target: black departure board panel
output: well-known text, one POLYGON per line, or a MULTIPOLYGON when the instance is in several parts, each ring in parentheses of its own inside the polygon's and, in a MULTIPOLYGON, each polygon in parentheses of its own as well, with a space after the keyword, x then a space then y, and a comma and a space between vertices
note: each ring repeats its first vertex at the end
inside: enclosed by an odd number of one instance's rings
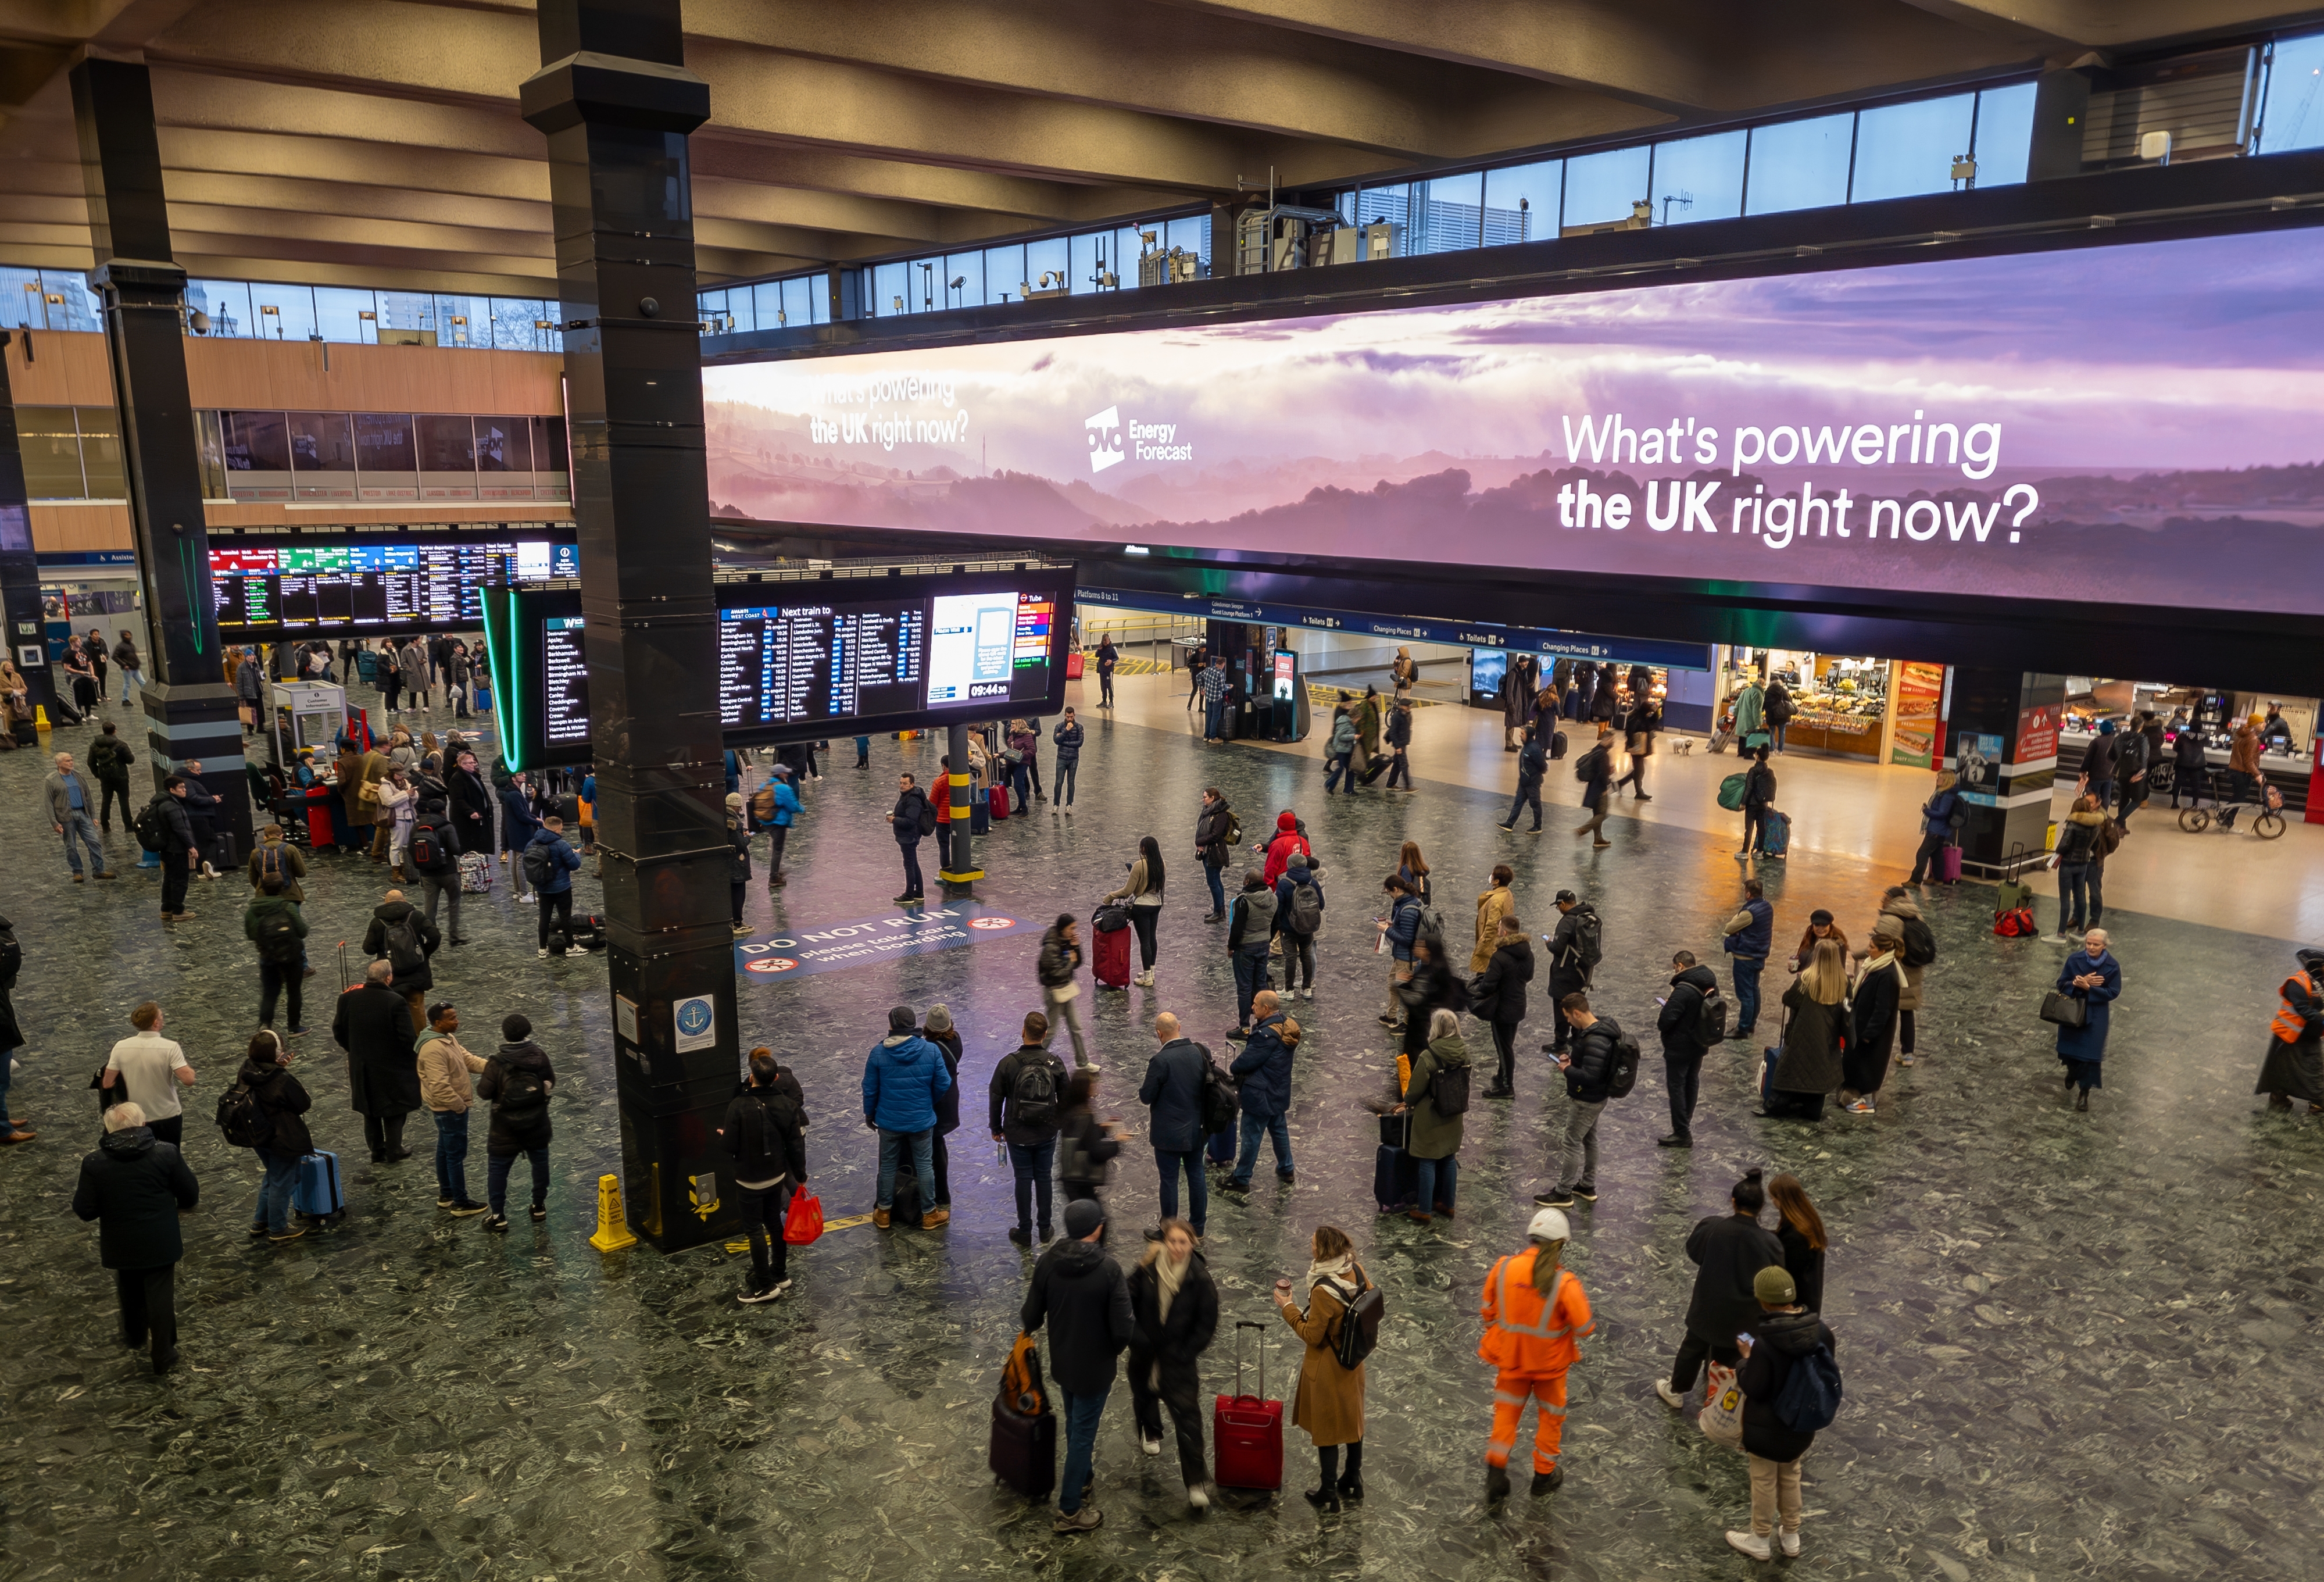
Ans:
POLYGON ((514 538, 469 542, 380 541, 211 547, 212 598, 221 633, 229 643, 350 632, 371 635, 475 628, 482 623, 481 587, 496 583, 521 584, 576 577, 578 569, 576 545, 547 539, 514 538))

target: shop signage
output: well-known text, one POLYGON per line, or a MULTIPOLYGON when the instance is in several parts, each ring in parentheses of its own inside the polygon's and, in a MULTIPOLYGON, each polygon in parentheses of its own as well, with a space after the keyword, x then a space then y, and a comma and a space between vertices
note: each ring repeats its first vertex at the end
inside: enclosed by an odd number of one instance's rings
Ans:
POLYGON ((766 984, 1010 938, 1028 931, 1020 921, 971 900, 942 906, 895 911, 881 915, 752 937, 736 947, 737 962, 748 980, 766 984))
POLYGON ((1890 753, 1892 764, 1929 769, 1935 764, 1945 667, 1941 664, 1906 661, 1899 662, 1892 702, 1894 713, 1890 753))

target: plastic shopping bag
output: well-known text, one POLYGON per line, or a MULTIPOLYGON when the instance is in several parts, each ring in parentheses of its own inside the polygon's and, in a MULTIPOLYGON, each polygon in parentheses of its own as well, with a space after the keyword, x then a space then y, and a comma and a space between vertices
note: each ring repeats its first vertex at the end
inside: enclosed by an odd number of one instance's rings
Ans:
POLYGON ((789 1204, 783 1233, 785 1243, 801 1246, 812 1244, 823 1234, 824 1217, 818 1197, 801 1189, 793 1195, 789 1204))
POLYGON ((1706 1402, 1697 1419, 1703 1434, 1714 1442, 1740 1450, 1744 1397, 1738 1383, 1736 1370, 1712 1361, 1709 1366, 1706 1402))

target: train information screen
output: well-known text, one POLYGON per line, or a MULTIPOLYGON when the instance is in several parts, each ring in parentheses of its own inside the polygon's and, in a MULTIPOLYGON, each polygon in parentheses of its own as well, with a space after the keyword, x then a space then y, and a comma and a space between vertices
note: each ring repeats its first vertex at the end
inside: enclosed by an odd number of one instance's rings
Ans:
POLYGON ((477 627, 482 620, 481 587, 496 583, 520 584, 578 576, 577 546, 550 540, 513 539, 463 543, 395 541, 214 547, 209 550, 213 601, 220 631, 230 642, 346 630, 378 634, 477 627))
POLYGON ((544 739, 552 748, 588 743, 589 736, 588 679, 583 640, 585 619, 579 615, 554 615, 544 618, 541 642, 543 686, 542 715, 544 739))

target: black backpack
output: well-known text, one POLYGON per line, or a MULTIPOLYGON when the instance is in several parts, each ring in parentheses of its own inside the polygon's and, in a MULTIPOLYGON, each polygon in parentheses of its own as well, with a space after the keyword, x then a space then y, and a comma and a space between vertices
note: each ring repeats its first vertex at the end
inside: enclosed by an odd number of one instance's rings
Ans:
POLYGON ((1641 1051, 1635 1039, 1626 1032, 1618 1036, 1609 1063, 1607 1088, 1609 1099, 1628 1097, 1635 1087, 1641 1058, 1641 1051))
POLYGON ((216 1109, 216 1121, 227 1143, 235 1147, 262 1148, 272 1140, 274 1126, 272 1116, 263 1108, 256 1091, 245 1083, 238 1082, 221 1096, 216 1109))
POLYGON ((528 1126, 546 1114, 549 1098, 548 1088, 538 1073, 502 1061, 504 1075, 495 1104, 497 1113, 503 1118, 521 1126, 528 1126))
POLYGON ((1054 1125, 1056 1117, 1058 1095, 1055 1071, 1047 1058, 1024 1062, 1010 1090, 1009 1118, 1017 1125, 1046 1128, 1054 1125))
POLYGON ((536 891, 544 888, 549 882, 551 862, 548 847, 538 843, 527 845, 521 857, 523 873, 528 884, 536 891))
POLYGON ((271 965, 286 966, 299 961, 303 946, 287 910, 277 906, 268 911, 259 922, 256 946, 262 960, 271 965))
POLYGON ((404 915, 385 926, 383 936, 383 952, 393 973, 400 975, 416 974, 425 968, 427 958, 417 924, 418 912, 408 910, 404 915))
POLYGON ((1358 1290, 1347 1304, 1333 1335, 1333 1353, 1342 1369, 1351 1370, 1361 1365, 1377 1347, 1380 1324, 1385 1315, 1384 1295, 1358 1271, 1356 1276, 1358 1290))
POLYGON ((1695 1041, 1706 1049, 1714 1047, 1727 1040, 1729 1004, 1715 986, 1700 1000, 1696 1020, 1695 1041))
POLYGON ((166 827, 161 806, 169 793, 163 792, 156 795, 139 814, 134 826, 134 832, 142 850, 157 854, 164 851, 166 827))
POLYGON ((1582 909, 1574 938, 1574 946, 1579 964, 1587 975, 1602 958, 1602 922, 1593 910, 1582 909))
POLYGON ((456 865, 448 820, 438 811, 422 816, 414 826, 408 850, 412 865, 421 873, 432 874, 449 870, 456 865))
POLYGON ((1918 917, 1902 918, 1904 931, 1902 958, 1905 966, 1917 968, 1928 967, 1937 958, 1937 949, 1933 934, 1924 920, 1918 917))
POLYGON ((1203 1053, 1204 1065, 1199 1098, 1200 1122, 1206 1134, 1214 1134, 1230 1129, 1237 1124, 1239 1090, 1231 1078, 1216 1065, 1206 1047, 1197 1045, 1203 1053))
POLYGON ((1305 884, 1293 881, 1287 921, 1291 931, 1301 939, 1312 938, 1320 927, 1323 907, 1320 889, 1312 879, 1305 884))
POLYGON ((934 806, 924 796, 918 817, 918 828, 919 835, 923 837, 933 836, 936 832, 938 821, 934 806))
POLYGON ((1433 1072, 1427 1091, 1427 1097, 1432 1107, 1439 1117, 1456 1116, 1466 1113, 1469 1107, 1470 1091, 1470 1069, 1466 1065, 1450 1066, 1439 1063, 1433 1072))

